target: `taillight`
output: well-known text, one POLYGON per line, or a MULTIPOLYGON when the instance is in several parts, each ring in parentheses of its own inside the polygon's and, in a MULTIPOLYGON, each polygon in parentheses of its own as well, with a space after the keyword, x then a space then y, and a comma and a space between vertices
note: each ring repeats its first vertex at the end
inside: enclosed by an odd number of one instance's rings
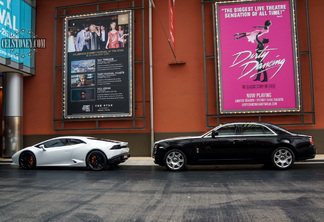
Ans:
POLYGON ((111 150, 115 150, 125 148, 127 148, 128 143, 122 143, 120 144, 114 145, 114 146, 109 149, 111 150))
POLYGON ((121 149, 121 146, 119 145, 115 145, 109 149, 112 150, 121 149))
POLYGON ((313 137, 310 137, 310 141, 311 145, 314 145, 313 137))

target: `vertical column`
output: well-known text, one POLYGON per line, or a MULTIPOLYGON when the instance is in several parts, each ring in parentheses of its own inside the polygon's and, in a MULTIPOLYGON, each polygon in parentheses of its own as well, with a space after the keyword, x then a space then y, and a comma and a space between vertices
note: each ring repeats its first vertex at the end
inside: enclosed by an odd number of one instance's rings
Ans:
POLYGON ((23 147, 22 132, 22 125, 23 103, 23 75, 19 73, 9 72, 3 74, 3 124, 2 122, 3 130, 3 141, 2 157, 10 157, 16 152, 23 147))

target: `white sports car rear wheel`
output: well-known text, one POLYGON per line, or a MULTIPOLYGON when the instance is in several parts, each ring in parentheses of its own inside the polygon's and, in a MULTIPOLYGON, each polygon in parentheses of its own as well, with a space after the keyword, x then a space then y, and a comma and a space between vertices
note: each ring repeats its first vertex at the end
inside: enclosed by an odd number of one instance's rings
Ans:
POLYGON ((97 151, 91 151, 87 157, 87 160, 86 160, 88 168, 95 171, 99 171, 105 169, 107 166, 107 159, 105 155, 101 151, 97 151))

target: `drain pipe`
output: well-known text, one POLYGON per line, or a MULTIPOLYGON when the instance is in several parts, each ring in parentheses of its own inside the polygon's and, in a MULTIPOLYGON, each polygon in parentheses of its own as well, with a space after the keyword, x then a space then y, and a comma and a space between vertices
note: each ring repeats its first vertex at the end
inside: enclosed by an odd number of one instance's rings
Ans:
POLYGON ((150 127, 151 145, 151 157, 153 153, 154 137, 154 126, 153 99, 153 68, 152 49, 152 7, 156 8, 155 7, 153 0, 149 0, 149 66, 150 84, 150 127))

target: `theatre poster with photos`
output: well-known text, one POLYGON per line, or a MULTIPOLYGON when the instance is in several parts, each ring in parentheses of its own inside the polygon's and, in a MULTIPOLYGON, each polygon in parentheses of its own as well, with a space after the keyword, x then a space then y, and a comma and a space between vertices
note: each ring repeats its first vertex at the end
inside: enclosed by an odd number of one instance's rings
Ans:
POLYGON ((128 10, 121 11, 110 11, 99 13, 65 17, 64 65, 64 80, 63 111, 65 118, 91 118, 114 117, 128 117, 132 116, 132 63, 132 12, 128 10))
POLYGON ((236 1, 224 3, 215 3, 217 38, 217 59, 219 98, 220 104, 219 108, 221 114, 244 113, 292 112, 296 112, 300 111, 300 97, 299 78, 294 10, 294 0, 283 0, 281 1, 236 1))

